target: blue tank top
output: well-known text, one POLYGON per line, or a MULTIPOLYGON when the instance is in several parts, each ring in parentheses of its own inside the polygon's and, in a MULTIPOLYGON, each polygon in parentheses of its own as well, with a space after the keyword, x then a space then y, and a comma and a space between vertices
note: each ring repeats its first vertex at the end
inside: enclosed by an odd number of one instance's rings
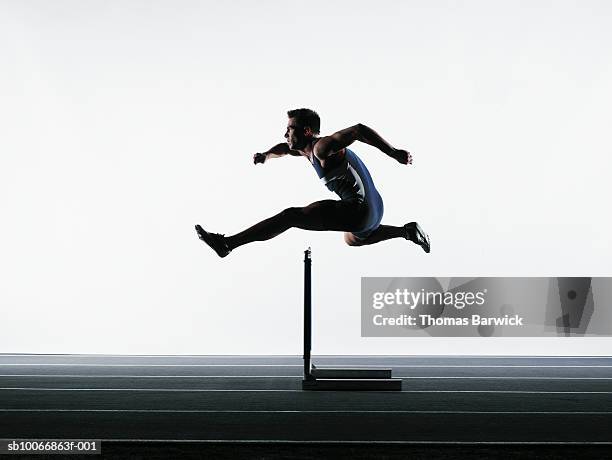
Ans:
POLYGON ((312 164, 318 176, 330 191, 334 192, 343 200, 352 200, 367 201, 378 195, 370 174, 366 167, 357 155, 347 147, 344 154, 338 154, 339 161, 334 163, 329 167, 323 168, 317 157, 314 154, 312 164))

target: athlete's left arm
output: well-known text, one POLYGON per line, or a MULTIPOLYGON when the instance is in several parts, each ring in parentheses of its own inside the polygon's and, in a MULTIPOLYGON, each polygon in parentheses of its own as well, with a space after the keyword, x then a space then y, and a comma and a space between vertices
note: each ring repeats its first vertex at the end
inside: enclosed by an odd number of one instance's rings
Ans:
POLYGON ((412 157, 410 153, 404 150, 394 148, 377 133, 372 129, 361 123, 335 133, 330 136, 323 137, 315 145, 315 155, 320 159, 324 159, 336 152, 350 145, 356 141, 364 142, 377 148, 387 155, 403 164, 412 164, 412 157))

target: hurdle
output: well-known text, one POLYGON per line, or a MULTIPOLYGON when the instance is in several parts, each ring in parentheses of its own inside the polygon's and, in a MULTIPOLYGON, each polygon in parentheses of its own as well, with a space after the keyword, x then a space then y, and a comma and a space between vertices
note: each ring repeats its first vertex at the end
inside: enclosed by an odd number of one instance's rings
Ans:
POLYGON ((340 390, 355 391, 402 391, 402 379, 392 377, 392 368, 339 368, 317 367, 312 363, 311 353, 312 337, 312 309, 311 278, 312 252, 310 247, 304 251, 304 351, 303 355, 304 367, 302 385, 302 390, 321 390, 336 391, 340 390))

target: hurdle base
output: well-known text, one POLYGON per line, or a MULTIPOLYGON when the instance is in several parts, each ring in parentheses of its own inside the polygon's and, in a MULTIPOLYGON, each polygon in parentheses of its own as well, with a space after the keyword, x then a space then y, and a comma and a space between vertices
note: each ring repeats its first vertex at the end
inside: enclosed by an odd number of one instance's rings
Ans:
POLYGON ((310 375, 302 380, 302 390, 334 390, 338 391, 342 390, 353 391, 401 391, 402 387, 402 380, 397 378, 392 378, 392 369, 370 369, 348 368, 318 368, 313 366, 310 375))

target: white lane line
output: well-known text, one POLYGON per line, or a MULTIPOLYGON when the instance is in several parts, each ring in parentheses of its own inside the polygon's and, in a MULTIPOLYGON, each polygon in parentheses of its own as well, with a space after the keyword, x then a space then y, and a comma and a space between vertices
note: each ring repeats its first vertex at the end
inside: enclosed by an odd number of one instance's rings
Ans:
MULTIPOLYGON (((58 388, 36 387, 0 387, 0 391, 10 390, 15 391, 114 391, 137 392, 183 392, 187 393, 192 392, 239 392, 243 393, 258 392, 296 392, 303 393, 303 390, 283 389, 177 389, 155 388, 58 388)), ((511 394, 612 394, 612 391, 541 391, 519 390, 402 390, 401 393, 489 393, 502 394, 506 393, 511 394)))
MULTIPOLYGON (((71 374, 0 374, 0 377, 37 377, 51 378, 66 377, 89 378, 256 378, 277 379, 281 378, 300 379, 304 377, 301 375, 282 375, 284 376, 274 375, 267 376, 265 375, 258 375, 254 376, 246 375, 239 376, 233 375, 154 375, 114 375, 99 374, 95 375, 71 374)), ((605 379, 612 379, 611 377, 605 379)))
POLYGON ((187 410, 169 409, 58 409, 0 409, 0 412, 98 412, 125 413, 223 413, 294 413, 298 414, 305 413, 332 413, 347 414, 352 413, 361 414, 376 413, 393 414, 397 413, 400 414, 505 414, 520 415, 522 414, 535 415, 612 415, 612 412, 606 411, 496 411, 444 411, 396 410, 392 411, 374 410, 309 410, 305 411, 297 410, 208 410, 204 409, 200 410, 196 409, 187 410))
MULTIPOLYGON (((285 375, 281 376, 277 375, 175 375, 110 375, 102 374, 94 375, 72 374, 0 374, 0 377, 25 377, 48 378, 94 378, 98 379, 111 378, 141 378, 145 379, 149 378, 166 379, 172 378, 177 379, 182 379, 237 378, 278 379, 302 379, 303 375, 285 375)), ((394 376, 394 377, 408 380, 421 379, 460 379, 499 380, 612 380, 612 377, 551 377, 545 376, 541 377, 535 376, 410 376, 394 376)))
MULTIPOLYGON (((250 359, 301 359, 302 355, 235 355, 231 354, 223 355, 185 355, 181 354, 177 355, 167 354, 163 355, 149 354, 134 355, 128 354, 99 354, 95 353, 87 354, 74 354, 66 353, 62 354, 44 353, 0 353, 0 357, 14 356, 17 357, 59 357, 68 358, 77 357, 100 358, 129 358, 133 357, 140 358, 166 358, 170 359, 181 358, 198 358, 202 359, 213 358, 220 358, 225 359, 229 358, 250 359)), ((610 355, 573 355, 551 356, 527 355, 416 355, 412 356, 400 355, 313 355, 313 358, 325 358, 358 359, 380 358, 401 359, 603 359, 610 358, 610 355)))
MULTIPOLYGON (((64 363, 0 363, 0 368, 14 366, 28 366, 49 367, 53 366, 72 367, 131 367, 129 368, 141 367, 171 368, 178 367, 184 368, 201 367, 223 367, 238 368, 242 367, 289 368, 302 368, 304 364, 296 365, 272 364, 88 364, 76 363, 72 364, 64 363)), ((441 369, 450 368, 546 368, 572 368, 576 369, 589 368, 612 368, 612 365, 394 365, 390 364, 388 365, 367 365, 366 367, 371 369, 386 368, 437 368, 441 369)), ((333 364, 334 367, 350 368, 356 364, 333 364)), ((332 367, 332 364, 321 367, 332 367)))

